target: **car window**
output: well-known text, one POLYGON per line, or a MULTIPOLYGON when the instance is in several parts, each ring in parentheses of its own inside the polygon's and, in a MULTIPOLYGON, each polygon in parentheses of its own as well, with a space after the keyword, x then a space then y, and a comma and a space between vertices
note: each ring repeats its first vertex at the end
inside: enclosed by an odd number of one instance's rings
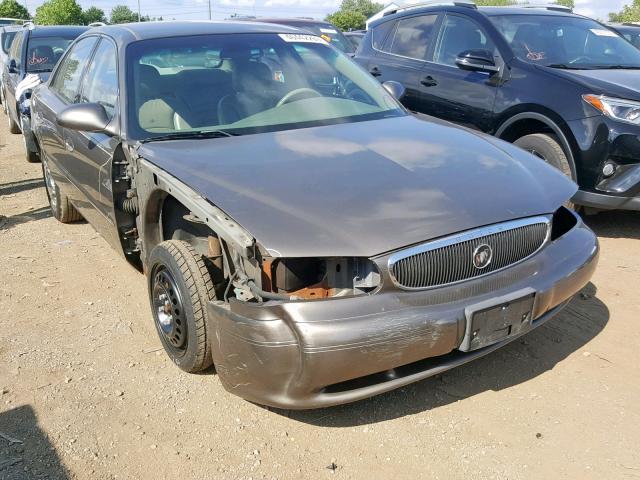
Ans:
POLYGON ((89 37, 81 40, 72 47, 63 60, 56 72, 55 77, 52 83, 51 89, 56 92, 64 99, 72 103, 76 103, 76 97, 82 74, 97 41, 97 37, 89 37))
POLYGON ((81 103, 98 103, 102 105, 111 119, 114 115, 117 102, 118 94, 117 55, 115 46, 109 40, 102 40, 97 48, 83 81, 82 92, 80 100, 81 103))
POLYGON ((619 35, 594 20, 576 16, 522 15, 503 15, 489 18, 510 45, 515 55, 522 60, 531 63, 558 68, 586 69, 629 68, 640 68, 640 51, 619 35))
POLYGON ((392 21, 388 21, 375 26, 372 30, 372 45, 374 49, 382 50, 385 40, 395 24, 396 23, 392 21))
POLYGON ((434 26, 438 15, 422 15, 399 20, 397 27, 388 48, 389 53, 421 60, 426 60, 429 47, 431 43, 434 26))
POLYGON ((51 37, 31 37, 28 42, 27 47, 27 64, 26 71, 29 73, 50 72, 65 52, 69 44, 73 41, 74 37, 53 36, 51 37))
POLYGON ((22 62, 21 56, 20 51, 21 53, 22 40, 23 36, 22 32, 19 32, 14 39, 12 43, 9 55, 9 59, 15 60, 17 70, 20 69, 22 62))
POLYGON ((3 52, 8 55, 13 40, 18 32, 12 31, 14 32, 8 31, 10 32, 4 32, 2 35, 2 43, 1 47, 3 52))
POLYGON ((329 46, 321 37, 301 32, 281 34, 198 35, 144 40, 130 44, 127 49, 127 111, 130 138, 144 139, 162 134, 217 129, 244 135, 262 132, 370 120, 406 114, 399 105, 379 83, 338 50, 329 46))
POLYGON ((434 55, 434 61, 442 64, 456 66, 455 59, 463 52, 469 50, 487 50, 493 53, 494 49, 494 45, 482 29, 473 21, 465 17, 453 15, 447 15, 444 20, 439 38, 434 55))

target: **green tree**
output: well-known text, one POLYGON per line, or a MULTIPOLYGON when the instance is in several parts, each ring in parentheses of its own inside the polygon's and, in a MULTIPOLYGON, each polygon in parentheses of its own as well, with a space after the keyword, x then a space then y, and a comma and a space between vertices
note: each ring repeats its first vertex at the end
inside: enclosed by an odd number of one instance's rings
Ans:
POLYGON ((106 23, 107 21, 105 14, 103 10, 94 6, 82 11, 83 22, 86 26, 92 23, 99 22, 106 23))
POLYGON ((360 30, 365 28, 368 17, 360 12, 354 11, 346 11, 340 10, 328 16, 325 19, 343 31, 356 30, 360 30))
POLYGON ((135 13, 128 7, 124 5, 117 5, 112 8, 110 18, 110 23, 115 24, 128 23, 137 22, 138 18, 137 13, 135 13))
POLYGON ((37 24, 46 25, 79 25, 83 24, 83 20, 82 9, 76 0, 49 0, 36 9, 35 20, 37 24))
POLYGON ((611 22, 617 22, 621 23, 628 22, 636 22, 640 21, 640 0, 634 0, 633 3, 624 6, 620 12, 613 12, 609 14, 609 18, 611 22))
POLYGON ((342 30, 359 29, 365 28, 365 24, 367 19, 382 10, 383 4, 377 3, 370 0, 342 0, 339 10, 327 16, 326 20, 332 23, 342 30))
POLYGON ((22 19, 26 20, 31 18, 29 13, 26 7, 19 3, 15 0, 2 0, 0 3, 0 17, 6 17, 13 18, 22 19))
POLYGON ((572 9, 576 8, 575 7, 575 3, 574 0, 557 0, 553 3, 560 5, 568 7, 572 9))
POLYGON ((507 6, 512 5, 516 3, 515 0, 476 0, 476 4, 479 6, 507 6))

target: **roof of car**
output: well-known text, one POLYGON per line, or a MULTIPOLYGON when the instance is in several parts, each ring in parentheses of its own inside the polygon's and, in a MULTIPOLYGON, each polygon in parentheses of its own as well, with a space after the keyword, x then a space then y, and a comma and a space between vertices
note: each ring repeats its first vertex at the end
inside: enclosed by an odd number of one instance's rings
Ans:
POLYGON ((479 7, 478 10, 489 16, 514 15, 535 15, 558 16, 579 16, 572 12, 545 8, 539 8, 507 7, 479 7))
POLYGON ((328 22, 323 20, 317 20, 310 18, 300 18, 272 17, 256 17, 254 18, 248 18, 247 21, 255 22, 280 24, 287 25, 302 25, 315 24, 332 25, 328 22))
MULTIPOLYGON (((54 35, 79 35, 88 30, 90 27, 82 26, 39 26, 37 25, 30 29, 29 30, 32 37, 46 37, 54 35)), ((25 31, 27 28, 25 26, 25 31)))
POLYGON ((90 29, 93 32, 104 33, 123 42, 168 37, 215 34, 262 33, 293 33, 298 30, 290 27, 264 23, 241 21, 159 21, 157 22, 146 22, 104 26, 90 29))

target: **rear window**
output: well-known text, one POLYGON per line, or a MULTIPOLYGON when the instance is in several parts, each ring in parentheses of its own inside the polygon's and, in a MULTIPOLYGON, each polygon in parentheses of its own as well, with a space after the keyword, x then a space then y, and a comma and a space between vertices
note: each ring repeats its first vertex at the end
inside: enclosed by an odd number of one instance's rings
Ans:
POLYGON ((74 37, 51 36, 53 37, 33 37, 29 39, 27 50, 27 72, 33 73, 40 72, 50 72, 65 52, 69 44, 73 41, 74 37))
POLYGON ((12 31, 14 32, 4 32, 2 35, 1 42, 2 42, 1 46, 2 50, 5 54, 8 54, 9 50, 10 50, 11 44, 17 33, 17 31, 12 31))

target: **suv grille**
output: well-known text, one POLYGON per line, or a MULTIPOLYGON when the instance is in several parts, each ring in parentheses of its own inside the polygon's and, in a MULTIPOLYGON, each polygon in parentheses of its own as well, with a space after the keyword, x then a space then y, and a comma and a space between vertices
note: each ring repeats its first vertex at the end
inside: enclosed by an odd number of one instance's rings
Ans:
POLYGON ((549 237, 550 229, 550 217, 535 217, 491 226, 458 234, 401 251, 391 255, 389 259, 389 272, 394 283, 402 289, 423 289, 443 286, 479 277, 511 266, 531 256, 543 247, 549 237))

